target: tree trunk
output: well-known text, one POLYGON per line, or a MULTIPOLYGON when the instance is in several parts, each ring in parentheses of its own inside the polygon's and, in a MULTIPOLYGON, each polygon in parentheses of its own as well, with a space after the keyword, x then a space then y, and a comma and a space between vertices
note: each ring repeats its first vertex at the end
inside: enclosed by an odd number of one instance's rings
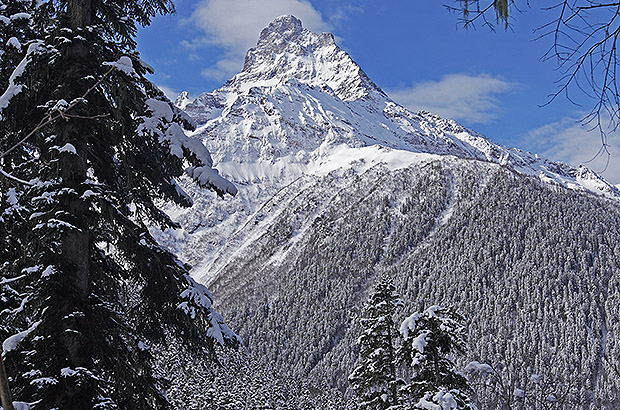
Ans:
MULTIPOLYGON (((85 143, 80 144, 76 137, 79 128, 72 126, 75 124, 67 124, 67 138, 63 144, 69 142, 76 148, 77 155, 66 153, 61 154, 61 174, 64 186, 69 188, 78 194, 67 194, 63 199, 61 205, 63 210, 66 214, 65 220, 76 228, 63 230, 61 237, 61 268, 70 288, 75 290, 80 299, 86 300, 90 293, 90 240, 89 225, 87 216, 88 210, 88 205, 80 196, 84 190, 84 183, 86 179, 86 151, 85 143)), ((77 121, 74 119, 69 122, 77 121)))
POLYGON ((15 410, 13 405, 10 391, 3 361, 1 353, 0 356, 0 399, 2 406, 4 410, 15 410))
MULTIPOLYGON (((63 314, 70 316, 76 309, 80 310, 79 305, 89 305, 88 299, 92 293, 91 262, 91 224, 89 214, 89 204, 81 197, 86 188, 84 184, 87 179, 88 138, 92 130, 91 118, 70 118, 63 126, 59 136, 59 145, 71 144, 75 148, 75 152, 61 152, 59 163, 59 175, 62 179, 63 193, 59 204, 63 220, 73 227, 63 229, 60 236, 60 252, 59 263, 62 273, 63 288, 74 292, 70 302, 60 308, 63 314)), ((68 101, 85 92, 88 86, 82 79, 92 73, 90 65, 91 59, 91 51, 87 45, 82 43, 73 43, 66 51, 68 64, 65 73, 66 84, 63 98, 68 101)), ((87 367, 92 358, 88 357, 88 350, 84 336, 71 332, 63 334, 63 342, 69 353, 72 367, 87 367)), ((92 0, 69 0, 68 7, 70 26, 75 30, 82 29, 92 24, 92 0)), ((74 113, 85 117, 89 117, 92 104, 77 105, 74 113)), ((64 326, 81 326, 70 321, 64 326)))
MULTIPOLYGON (((71 143, 75 148, 76 154, 66 153, 61 155, 60 166, 63 185, 78 194, 63 196, 62 210, 67 213, 68 222, 78 229, 66 229, 61 236, 61 266, 67 277, 70 287, 76 290, 78 295, 82 299, 86 299, 90 292, 90 235, 87 215, 88 211, 88 206, 80 197, 84 190, 84 183, 87 177, 86 173, 87 167, 87 140, 88 127, 83 123, 87 120, 74 118, 67 122, 63 132, 61 144, 71 143)), ((83 77, 88 74, 89 48, 83 44, 76 44, 69 48, 69 60, 73 62, 67 71, 67 78, 79 85, 83 77)), ((72 28, 77 29, 86 27, 92 23, 92 0, 69 0, 68 5, 68 12, 72 28)), ((78 95, 85 92, 78 87, 69 91, 78 95)), ((66 95, 68 102, 76 96, 66 95)))
MULTIPOLYGON (((397 397, 396 372, 394 361, 395 363, 392 329, 394 325, 392 318, 390 316, 390 320, 388 321, 387 334, 387 343, 389 363, 390 373, 390 385, 391 401, 391 405, 397 405, 397 397)), ((393 311, 389 313, 393 316, 393 311)))
POLYGON ((70 0, 68 3, 68 12, 70 19, 72 28, 82 28, 92 24, 92 0, 70 0))

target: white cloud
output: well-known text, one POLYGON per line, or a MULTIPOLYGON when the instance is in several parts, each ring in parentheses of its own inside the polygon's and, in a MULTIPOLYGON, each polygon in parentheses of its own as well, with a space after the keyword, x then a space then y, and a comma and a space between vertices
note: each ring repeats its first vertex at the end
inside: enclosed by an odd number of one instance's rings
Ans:
POLYGON ((620 184, 620 132, 609 133, 607 137, 608 148, 610 156, 600 151, 602 146, 601 136, 598 130, 592 130, 592 126, 581 125, 578 118, 567 117, 561 120, 530 131, 524 139, 525 148, 531 151, 540 153, 547 158, 576 165, 583 165, 602 175, 606 179, 614 184, 620 184))
POLYGON ((231 53, 226 53, 221 59, 214 64, 204 69, 201 73, 204 77, 220 81, 224 81, 228 79, 233 75, 241 71, 243 64, 243 56, 231 53))
POLYGON ((341 5, 335 9, 329 12, 329 21, 333 26, 341 27, 349 24, 350 16, 353 14, 360 14, 364 13, 365 9, 363 6, 357 5, 348 4, 346 5, 341 5))
POLYGON ((443 117, 460 120, 465 120, 468 124, 481 123, 487 123, 496 118, 501 111, 501 107, 497 96, 515 89, 516 84, 508 82, 500 78, 485 74, 480 74, 475 76, 464 74, 451 74, 444 76, 440 81, 429 81, 416 84, 411 87, 387 91, 392 99, 413 111, 424 110, 437 114, 443 117))
POLYGON ((305 0, 206 0, 199 4, 190 18, 190 22, 194 24, 204 32, 205 36, 188 42, 184 42, 185 47, 198 48, 207 45, 212 45, 220 47, 224 50, 224 56, 219 62, 203 71, 203 75, 221 80, 241 70, 245 53, 248 49, 256 45, 260 32, 274 19, 280 15, 291 14, 302 20, 304 26, 312 31, 329 31, 331 27, 309 1, 305 0))
POLYGON ((160 85, 156 85, 168 98, 169 99, 174 102, 177 97, 179 96, 180 92, 169 87, 160 85))

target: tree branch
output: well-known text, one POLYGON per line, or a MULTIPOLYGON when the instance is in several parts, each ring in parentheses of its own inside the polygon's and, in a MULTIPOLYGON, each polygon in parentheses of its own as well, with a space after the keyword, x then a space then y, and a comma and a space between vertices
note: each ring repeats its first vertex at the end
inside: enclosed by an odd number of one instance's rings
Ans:
MULTIPOLYGON (((66 122, 73 118, 80 119, 94 119, 108 117, 109 113, 90 116, 74 115, 66 113, 75 107, 87 97, 98 85, 102 83, 107 76, 115 69, 112 66, 108 71, 80 97, 74 100, 64 109, 58 108, 44 116, 36 127, 28 133, 25 137, 5 151, 0 154, 0 160, 21 146, 30 138, 43 128, 60 118, 64 119, 66 122)), ((0 168, 0 174, 9 179, 24 185, 33 186, 34 184, 16 177, 6 172, 0 168)))
POLYGON ((28 181, 23 180, 19 178, 15 177, 10 174, 6 172, 2 169, 0 167, 0 174, 9 179, 24 185, 30 186, 34 186, 34 184, 28 181))
MULTIPOLYGON (((67 120, 72 117, 72 116, 65 114, 76 106, 90 94, 98 85, 102 83, 107 76, 115 69, 112 67, 92 86, 79 98, 76 99, 63 110, 59 108, 43 117, 39 124, 21 140, 4 152, 0 153, 0 159, 3 158, 26 142, 32 136, 46 126, 60 118, 67 120)), ((100 118, 109 114, 103 114, 90 117, 74 116, 72 118, 82 118, 89 119, 100 118)))

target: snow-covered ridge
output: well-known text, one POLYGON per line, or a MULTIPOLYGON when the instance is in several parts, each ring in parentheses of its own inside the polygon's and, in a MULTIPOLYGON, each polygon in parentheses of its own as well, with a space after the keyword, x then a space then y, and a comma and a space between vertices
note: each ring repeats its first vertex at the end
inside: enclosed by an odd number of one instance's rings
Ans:
POLYGON ((241 184, 265 178, 273 173, 264 166, 269 163, 285 168, 283 161, 294 167, 314 159, 330 157, 333 147, 343 144, 353 147, 378 145, 404 151, 445 155, 495 162, 523 173, 572 188, 620 198, 620 191, 589 169, 550 161, 535 154, 500 145, 452 120, 443 119, 428 112, 413 113, 390 99, 335 42, 333 36, 327 33, 313 33, 302 27, 301 21, 289 15, 276 18, 261 34, 256 47, 248 51, 243 70, 220 88, 210 93, 204 93, 190 104, 185 93, 176 102, 201 125, 193 135, 204 140, 220 169, 242 167, 245 172, 234 176, 236 182, 241 184), (252 171, 251 164, 263 164, 252 171))
MULTIPOLYGON (((302 189, 330 173, 353 172, 362 175, 373 167, 384 166, 391 170, 404 168, 425 162, 439 161, 457 166, 454 158, 491 163, 537 178, 544 182, 619 199, 620 191, 589 169, 550 161, 535 154, 502 146, 452 120, 444 119, 427 112, 413 113, 388 98, 333 41, 331 36, 313 33, 301 28, 301 23, 292 16, 282 16, 263 31, 257 47, 249 51, 244 70, 219 89, 199 96, 191 103, 184 93, 176 101, 200 126, 188 137, 202 140, 210 151, 214 165, 224 177, 234 182, 239 191, 235 198, 218 201, 187 179, 180 182, 195 204, 189 209, 171 207, 166 211, 183 227, 179 230, 155 233, 160 241, 194 267, 194 277, 207 281, 231 256, 230 252, 251 245, 251 236, 235 236, 241 227, 261 218, 262 207, 285 190, 302 189), (338 73, 349 74, 347 94, 341 94, 338 73)), ((481 182, 487 175, 480 175, 481 182)))

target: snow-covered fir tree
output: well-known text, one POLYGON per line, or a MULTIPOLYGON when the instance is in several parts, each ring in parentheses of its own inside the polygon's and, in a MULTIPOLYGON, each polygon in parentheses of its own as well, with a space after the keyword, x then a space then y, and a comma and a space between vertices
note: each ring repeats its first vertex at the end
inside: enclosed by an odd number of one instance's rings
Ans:
POLYGON ((359 409, 386 409, 397 403, 397 394, 399 382, 396 376, 395 361, 395 349, 394 344, 397 334, 395 330, 394 315, 397 308, 402 307, 403 303, 396 293, 396 288, 388 278, 382 278, 375 286, 365 306, 365 317, 361 320, 364 330, 358 340, 359 354, 360 359, 358 365, 349 376, 349 382, 359 398, 359 409))
POLYGON ((147 223, 167 227, 176 226, 155 204, 164 198, 188 207, 192 202, 174 180, 185 170, 200 184, 221 194, 237 192, 234 186, 216 174, 208 151, 199 141, 187 139, 181 127, 191 128, 190 120, 177 110, 145 76, 150 69, 136 53, 134 36, 138 25, 147 25, 155 14, 172 12, 173 6, 169 0, 56 0, 44 2, 25 0, 0 0, 0 86, 0 169, 0 338, 14 400, 36 404, 39 409, 150 409, 171 407, 165 393, 165 381, 153 375, 153 346, 179 342, 207 359, 217 345, 237 344, 237 338, 211 306, 212 295, 188 276, 188 268, 155 242, 147 228, 147 223))
POLYGON ((434 305, 421 313, 416 312, 402 322, 400 329, 402 340, 397 352, 398 362, 411 372, 411 376, 406 384, 400 390, 400 405, 394 408, 401 409, 432 409, 441 410, 464 409, 476 409, 470 398, 472 391, 465 376, 456 370, 455 365, 452 359, 455 354, 463 354, 465 350, 465 329, 462 324, 463 318, 453 310, 434 305))
POLYGON ((532 353, 524 349, 522 356, 516 360, 507 356, 506 352, 499 352, 490 363, 481 363, 475 360, 469 363, 464 369, 470 383, 474 387, 476 403, 482 408, 501 408, 546 409, 550 410, 588 408, 587 400, 579 396, 579 383, 575 375, 565 376, 557 371, 558 354, 555 348, 543 353, 544 360, 540 365, 536 366, 531 359, 532 353), (524 378, 519 376, 519 369, 527 372, 524 378))

